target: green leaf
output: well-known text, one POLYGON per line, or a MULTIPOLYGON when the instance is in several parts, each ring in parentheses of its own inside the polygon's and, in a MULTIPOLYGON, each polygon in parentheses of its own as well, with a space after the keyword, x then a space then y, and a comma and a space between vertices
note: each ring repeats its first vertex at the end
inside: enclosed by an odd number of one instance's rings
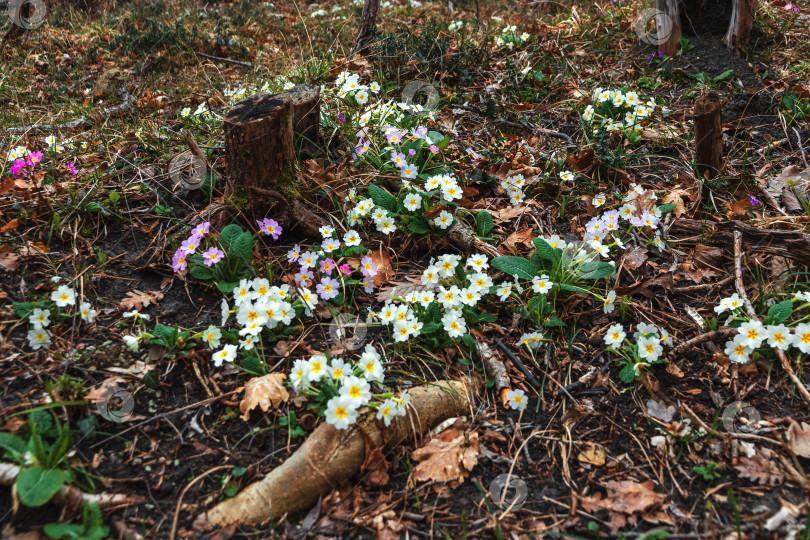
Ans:
POLYGON ((466 334, 462 336, 462 340, 465 345, 472 351, 476 352, 477 354, 477 345, 475 340, 473 336, 469 334, 466 334))
POLYGON ((441 329, 442 325, 438 323, 434 322, 428 322, 423 324, 423 326, 421 330, 422 334, 429 334, 437 331, 441 329))
POLYGON ((395 199, 388 191, 376 185, 371 184, 368 191, 370 197, 376 205, 393 212, 395 208, 395 199))
POLYGON ((478 236, 485 236, 492 230, 494 226, 494 222, 493 218, 491 214, 485 210, 480 210, 476 216, 475 226, 478 236))
POLYGON ((636 375, 632 365, 628 364, 620 371, 619 376, 622 381, 627 384, 632 383, 635 379, 636 375))
POLYGON ((792 300, 785 300, 770 307, 767 316, 767 324, 781 324, 789 318, 793 311, 792 300))
POLYGON ((552 262, 557 262, 561 256, 559 252, 548 244, 543 238, 537 237, 532 240, 532 241, 537 251, 537 254, 545 260, 552 262))
POLYGON ((663 205, 659 207, 660 212, 665 213, 673 211, 677 206, 675 203, 669 203, 663 205))
POLYGON ((512 256, 500 256, 492 259, 491 263, 493 267, 507 274, 523 279, 531 279, 537 275, 539 270, 538 266, 534 263, 522 257, 512 256))
POLYGON ((601 261, 588 261, 580 265, 578 269, 578 275, 579 279, 594 280, 608 277, 614 273, 615 269, 611 264, 601 261))
POLYGON ((164 339, 171 339, 175 331, 174 327, 169 326, 157 323, 151 333, 158 338, 164 339))
POLYGON ((198 279, 203 280, 210 280, 213 278, 213 274, 207 266, 196 265, 191 267, 189 271, 190 275, 198 279))
POLYGON ((587 290, 581 287, 563 283, 559 283, 554 285, 560 288, 560 289, 580 294, 587 294, 588 292, 587 290))
POLYGON ((221 281, 217 283, 217 289, 224 293, 231 293, 235 288, 238 284, 238 282, 227 282, 221 281))
POLYGON ((566 325, 562 320, 557 317, 553 315, 546 320, 544 322, 545 325, 551 327, 565 327, 566 325))
POLYGON ((32 507, 38 507, 43 505, 49 501, 59 490, 63 486, 65 479, 64 472, 58 469, 44 469, 40 467, 35 467, 22 470, 16 479, 17 490, 21 501, 27 506, 32 507))
POLYGON ((266 369, 258 358, 254 356, 246 356, 242 362, 242 368, 246 371, 254 375, 262 375, 266 374, 266 369))
POLYGON ((419 234, 426 234, 430 233, 431 229, 428 223, 423 216, 417 216, 413 219, 412 219, 408 225, 408 230, 414 233, 419 234))
POLYGON ((233 243, 233 250, 244 259, 243 261, 246 265, 250 262, 252 257, 254 244, 254 240, 252 234, 245 232, 238 236, 233 243))
POLYGON ((232 224, 225 227, 221 232, 219 238, 220 248, 226 251, 231 248, 231 247, 236 240, 244 231, 238 224, 232 224))
POLYGON ((0 449, 4 449, 12 454, 13 458, 11 458, 16 460, 18 455, 23 455, 26 451, 26 445, 24 441, 18 437, 9 433, 4 432, 0 432, 0 449))
POLYGON ((21 318, 28 318, 34 310, 34 304, 31 302, 14 302, 12 305, 14 313, 21 318))

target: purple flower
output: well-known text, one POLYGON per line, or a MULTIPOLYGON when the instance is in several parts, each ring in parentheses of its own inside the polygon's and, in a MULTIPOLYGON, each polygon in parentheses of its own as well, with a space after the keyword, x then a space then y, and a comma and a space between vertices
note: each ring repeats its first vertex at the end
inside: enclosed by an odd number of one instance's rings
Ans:
POLYGON ((340 248, 340 241, 332 238, 327 238, 322 242, 321 246, 325 253, 330 253, 340 248))
POLYGON ((355 152, 357 155, 361 155, 365 154, 368 150, 370 146, 370 144, 367 140, 362 146, 358 146, 355 148, 355 152))
POLYGON ((296 273, 294 277, 296 281, 300 283, 304 287, 308 287, 312 281, 314 277, 314 273, 305 269, 302 269, 300 272, 296 273))
POLYGON ((210 222, 203 222, 195 227, 192 231, 192 235, 200 237, 210 232, 210 226, 211 226, 210 222))
POLYGON ((436 154, 439 152, 439 148, 435 145, 431 145, 430 148, 429 147, 431 153, 436 154))
POLYGON ((36 163, 38 163, 42 160, 43 154, 40 152, 33 152, 28 155, 27 160, 26 160, 28 165, 33 167, 36 163))
POLYGON ((661 51, 659 51, 657 55, 659 59, 663 57, 663 52, 661 51))
POLYGON ((65 166, 68 171, 69 172, 75 176, 78 172, 76 168, 74 163, 65 163, 65 166))
POLYGON ((202 237, 197 235, 193 235, 182 243, 180 248, 188 255, 195 253, 200 244, 202 237))
POLYGON ((351 274, 351 269, 348 264, 344 264, 339 267, 339 270, 342 274, 347 275, 351 274))
POLYGON ((466 150, 467 154, 471 156, 472 160, 476 161, 480 159, 480 155, 477 153, 471 148, 467 148, 466 150))
POLYGON ((367 293, 372 293, 374 290, 374 284, 373 279, 369 278, 367 278, 363 280, 364 291, 367 293))
POLYGON ((427 127, 420 127, 412 129, 412 132, 414 136, 414 137, 423 139, 427 137, 428 131, 427 127))
POLYGON ((287 254, 288 260, 288 261, 292 262, 296 262, 299 258, 300 254, 300 247, 297 243, 293 249, 289 250, 287 254))
POLYGON ((330 257, 320 262, 320 269, 321 273, 323 273, 327 275, 331 275, 332 271, 335 269, 336 265, 334 261, 330 257))
POLYGON ((339 294, 339 283, 337 280, 327 277, 323 278, 316 288, 316 292, 319 294, 322 299, 327 300, 331 299, 335 297, 339 294))
POLYGON ((401 131, 395 129, 391 129, 386 135, 387 140, 391 144, 398 144, 402 141, 403 135, 401 131))
POLYGON ((301 254, 298 261, 302 268, 303 269, 314 268, 317 262, 318 255, 312 251, 308 251, 301 254))
POLYGON ((377 272, 377 268, 375 264, 370 256, 365 256, 361 261, 361 271, 362 275, 367 277, 371 277, 375 276, 377 272))
POLYGON ((224 252, 216 247, 212 247, 202 254, 204 259, 204 264, 209 267, 221 261, 224 256, 224 252))
POLYGON ((172 263, 174 272, 178 272, 186 269, 187 265, 186 259, 186 255, 182 248, 177 250, 172 260, 172 263))
POLYGON ((257 220, 257 224, 259 225, 260 229, 264 234, 268 236, 272 236, 273 240, 278 240, 279 237, 282 231, 282 229, 278 223, 274 220, 269 218, 265 218, 261 221, 257 220))
POLYGON ((391 162, 393 162, 396 166, 401 167, 407 165, 407 161, 404 153, 392 152, 391 158, 391 162))
POLYGON ((344 113, 339 113, 338 118, 341 123, 345 122, 345 118, 343 114, 344 113))
POLYGON ((750 204, 751 206, 755 206, 759 204, 760 202, 755 196, 751 195, 749 197, 750 204))
POLYGON ((415 156, 416 155, 416 151, 413 149, 409 149, 408 153, 410 157, 411 156, 415 156))
POLYGON ((21 171, 26 167, 26 162, 22 159, 16 159, 13 165, 9 168, 13 176, 20 176, 21 171))

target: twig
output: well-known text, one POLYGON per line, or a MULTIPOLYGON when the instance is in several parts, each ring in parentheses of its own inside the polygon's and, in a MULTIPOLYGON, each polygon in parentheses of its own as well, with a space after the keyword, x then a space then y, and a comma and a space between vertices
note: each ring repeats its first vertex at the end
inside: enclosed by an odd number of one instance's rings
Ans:
POLYGON ((696 345, 712 341, 731 338, 739 332, 738 329, 728 327, 701 334, 682 343, 670 351, 668 355, 673 361, 682 353, 696 345))
POLYGON ((495 357, 494 351, 482 340, 476 340, 476 344, 478 348, 479 355, 487 370, 494 380, 494 385, 496 390, 501 391, 508 389, 510 385, 505 366, 499 359, 495 357))
MULTIPOLYGON (((501 119, 501 121, 512 127, 520 129, 528 129, 536 133, 550 136, 558 138, 564 139, 572 146, 576 146, 571 137, 558 131, 548 129, 530 125, 526 122, 520 123, 505 119, 501 119)), ((474 113, 484 117, 484 112, 474 107, 463 105, 451 105, 451 109, 458 109, 474 113)))
POLYGON ((197 51, 195 51, 195 54, 209 59, 221 61, 238 65, 245 67, 253 68, 254 66, 253 64, 246 62, 231 59, 227 58, 210 55, 197 51))
MULTIPOLYGON (((742 242, 742 233, 738 230, 734 230, 734 237, 735 270, 736 286, 738 293, 742 299, 746 311, 752 320, 760 321, 751 303, 746 294, 742 278, 741 248, 742 242)), ((774 347, 774 351, 779 359, 782 366, 805 400, 810 402, 810 392, 796 375, 785 353, 780 349, 774 347)))
POLYGON ((730 275, 716 282, 712 283, 708 283, 682 287, 680 288, 674 289, 674 292, 679 293, 685 293, 701 291, 705 290, 709 290, 717 287, 721 287, 729 283, 734 280, 734 276, 730 275))
POLYGON ((188 483, 179 496, 174 515, 172 525, 170 536, 170 540, 174 540, 176 535, 179 516, 183 499, 188 490, 199 481, 219 470, 226 469, 232 469, 236 467, 233 465, 221 465, 213 468, 198 476, 188 483))
POLYGON ((496 344, 526 377, 530 385, 535 388, 539 388, 540 384, 539 383, 528 370, 525 366, 516 356, 502 341, 497 338, 492 338, 496 344))
POLYGON ((802 145, 802 141, 800 133, 794 126, 793 128, 792 128, 795 133, 797 137, 798 142, 798 146, 801 153, 803 163, 804 163, 805 167, 810 167, 807 162, 806 157, 805 151, 802 145))
POLYGON ((63 129, 74 129, 94 124, 99 119, 108 116, 117 114, 129 109, 134 105, 135 101, 134 97, 128 92, 127 84, 118 90, 118 96, 122 99, 123 103, 97 111, 78 119, 62 124, 46 124, 8 128, 4 130, 7 134, 22 133, 32 133, 45 132, 63 129))

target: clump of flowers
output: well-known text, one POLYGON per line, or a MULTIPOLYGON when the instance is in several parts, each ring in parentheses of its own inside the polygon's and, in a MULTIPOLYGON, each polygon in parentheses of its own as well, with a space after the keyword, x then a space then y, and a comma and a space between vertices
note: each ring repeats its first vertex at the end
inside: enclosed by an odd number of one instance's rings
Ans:
POLYGON ((508 48, 510 51, 516 46, 526 42, 531 36, 526 32, 519 34, 515 25, 507 26, 502 29, 501 35, 500 35, 495 38, 495 46, 508 48))
POLYGON ((361 407, 368 407, 377 411, 376 417, 388 427, 396 417, 405 416, 410 397, 406 391, 398 397, 384 389, 384 372, 381 356, 373 346, 369 344, 365 348, 357 362, 353 364, 340 357, 312 356, 307 360, 300 359, 295 361, 291 369, 290 382, 297 393, 309 396, 316 400, 315 409, 324 416, 327 422, 339 430, 345 429, 356 422, 361 407), (375 394, 375 388, 382 391, 375 394))
POLYGON ((628 338, 622 325, 618 323, 611 326, 607 329, 604 339, 608 351, 618 354, 621 358, 616 362, 620 369, 619 376, 622 381, 629 384, 639 377, 650 367, 666 363, 666 358, 663 354, 664 346, 672 347, 672 338, 664 328, 658 328, 654 325, 641 322, 637 325, 637 329, 633 336, 633 341, 628 338))
MULTIPOLYGON (((27 336, 30 348, 35 351, 41 348, 46 348, 51 345, 51 334, 49 327, 70 318, 78 314, 81 320, 89 324, 94 322, 98 312, 87 302, 80 302, 77 312, 70 312, 76 304, 77 298, 77 293, 72 287, 63 284, 58 286, 50 295, 49 301, 14 303, 12 307, 17 315, 27 320, 29 324, 29 330, 27 336)), ((56 284, 59 280, 58 276, 53 279, 56 284)))
POLYGON ((749 318, 745 312, 743 300, 736 293, 722 299, 714 309, 718 315, 729 312, 726 324, 738 328, 738 334, 731 340, 726 343, 724 351, 732 363, 747 363, 757 349, 765 346, 787 352, 793 347, 805 354, 810 353, 810 324, 800 323, 792 327, 785 324, 794 312, 793 302, 802 302, 798 309, 810 307, 810 293, 798 293, 793 298, 775 304, 770 307, 763 323, 749 318))
POLYGON ((644 100, 634 91, 604 89, 600 87, 595 90, 588 104, 581 113, 582 120, 587 132, 603 136, 615 133, 623 134, 632 142, 639 141, 644 120, 652 116, 656 109, 656 105, 653 99, 644 100))

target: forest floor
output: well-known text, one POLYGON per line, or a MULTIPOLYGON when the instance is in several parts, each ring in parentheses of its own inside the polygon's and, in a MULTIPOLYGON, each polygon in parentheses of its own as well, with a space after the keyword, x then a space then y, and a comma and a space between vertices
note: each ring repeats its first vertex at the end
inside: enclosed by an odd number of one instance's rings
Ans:
MULTIPOLYGON (((320 537, 361 538, 635 538, 810 539, 810 173, 806 147, 810 137, 810 4, 760 1, 751 42, 734 55, 708 18, 684 36, 674 57, 659 57, 635 23, 649 7, 636 1, 572 5, 518 0, 384 1, 370 47, 349 59, 361 16, 362 1, 117 1, 82 9, 65 1, 49 6, 43 24, 22 32, 4 19, 0 84, 0 535, 4 538, 219 538, 320 537), (223 119, 235 104, 259 91, 278 92, 299 84, 321 85, 320 144, 295 165, 295 196, 326 225, 321 238, 269 200, 261 216, 229 190, 223 119), (251 509, 265 518, 228 523, 211 518, 214 507, 251 514, 241 492, 287 461, 306 439, 345 434, 332 459, 359 439, 362 465, 289 512, 251 509), (357 413, 419 424, 419 386, 459 380, 475 390, 457 411, 427 411, 442 424, 412 426, 415 437, 374 450, 369 430, 339 425, 357 413), (722 98, 722 165, 713 171, 696 165, 693 106, 710 91, 722 98), (172 167, 189 154, 188 135, 201 146, 207 165, 188 176, 172 167), (412 80, 427 83, 406 108, 412 80), (457 227, 470 233, 464 242, 450 238, 457 227), (347 388, 365 384, 364 399, 347 388)), ((320 464, 282 482, 297 495, 320 482, 320 464)))

